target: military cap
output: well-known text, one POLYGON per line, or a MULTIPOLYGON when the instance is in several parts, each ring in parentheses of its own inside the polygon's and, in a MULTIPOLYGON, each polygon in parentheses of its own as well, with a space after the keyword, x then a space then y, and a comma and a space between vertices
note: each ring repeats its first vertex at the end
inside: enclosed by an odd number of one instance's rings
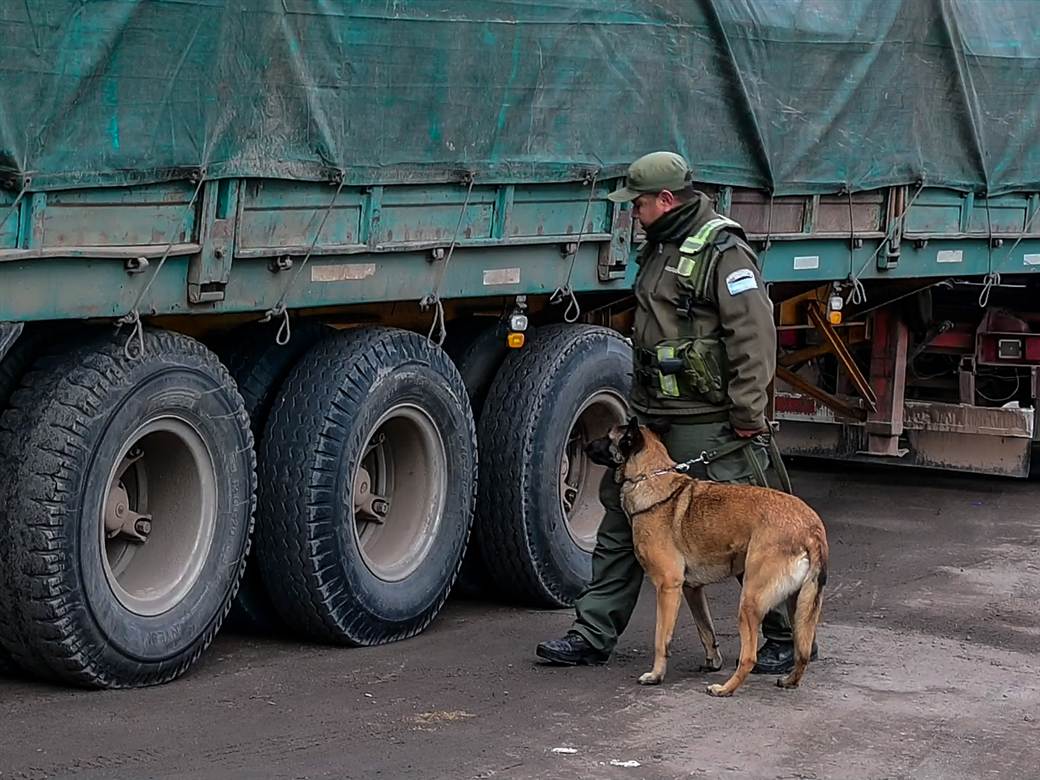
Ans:
POLYGON ((615 202, 629 202, 643 194, 660 192, 665 190, 676 191, 684 189, 690 182, 690 167, 683 157, 673 152, 659 151, 642 156, 629 166, 624 186, 609 194, 608 198, 615 202))

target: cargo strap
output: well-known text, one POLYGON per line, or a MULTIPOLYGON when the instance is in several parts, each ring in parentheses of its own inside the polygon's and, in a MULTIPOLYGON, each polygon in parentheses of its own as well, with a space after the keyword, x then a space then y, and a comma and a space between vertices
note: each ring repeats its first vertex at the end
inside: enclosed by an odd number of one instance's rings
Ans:
POLYGON ((570 300, 563 319, 568 323, 575 323, 581 315, 580 305, 571 283, 573 271, 586 229, 599 173, 598 169, 586 176, 585 182, 590 183, 590 190, 581 224, 576 241, 570 254, 570 261, 566 278, 563 284, 555 289, 550 298, 549 302, 553 305, 558 304, 566 298, 570 300))
POLYGON ((285 304, 287 297, 302 273, 312 255, 325 224, 335 205, 344 185, 344 176, 342 171, 335 171, 329 183, 336 183, 337 187, 331 200, 324 212, 313 239, 306 253, 293 276, 285 286, 279 299, 275 306, 266 311, 261 321, 265 323, 270 321, 275 317, 282 316, 282 322, 276 336, 276 342, 280 347, 288 344, 291 338, 291 328, 289 314, 285 304))
POLYGON ((427 337, 430 342, 434 342, 434 333, 438 333, 436 341, 437 346, 443 346, 447 335, 444 308, 439 294, 441 286, 454 252, 457 245, 462 223, 468 211, 468 207, 475 182, 475 175, 470 172, 466 172, 462 180, 467 186, 464 202, 447 252, 438 274, 433 290, 419 301, 420 307, 424 309, 434 306, 434 316, 427 337))
POLYGON ((885 237, 879 243, 875 250, 858 269, 850 274, 848 281, 852 289, 848 301, 857 306, 864 305, 867 301, 866 290, 860 278, 870 264, 874 261, 893 238, 893 232, 903 219, 925 188, 925 180, 922 176, 918 181, 916 191, 895 219, 890 221, 885 237))
MULTIPOLYGON (((1009 260, 1023 239, 1029 235, 1035 221, 1040 214, 1040 207, 1038 207, 1029 218, 1025 225, 1023 231, 1019 234, 1007 253, 1003 261, 997 265, 1003 265, 1009 260)), ((1001 285, 1001 280, 1000 273, 995 271, 988 274, 984 282, 984 286, 979 298, 979 305, 984 308, 988 305, 990 292, 992 287, 1001 285)), ((988 198, 987 200, 987 211, 988 209, 988 198)))
MULTIPOLYGON (((145 349, 143 331, 139 308, 142 302, 161 271, 173 248, 175 239, 170 240, 153 272, 137 296, 130 310, 117 320, 117 332, 124 325, 131 325, 131 332, 124 345, 124 354, 129 361, 142 357, 145 349)), ((194 213, 195 204, 206 180, 206 173, 205 168, 200 168, 193 174, 197 179, 197 185, 177 229, 173 234, 174 238, 187 222, 189 216, 194 213)), ((142 263, 142 267, 146 267, 146 263, 142 263)))
POLYGON ((3 218, 0 222, 0 229, 6 226, 7 222, 13 214, 15 214, 32 181, 31 177, 25 177, 21 188, 16 197, 3 218))

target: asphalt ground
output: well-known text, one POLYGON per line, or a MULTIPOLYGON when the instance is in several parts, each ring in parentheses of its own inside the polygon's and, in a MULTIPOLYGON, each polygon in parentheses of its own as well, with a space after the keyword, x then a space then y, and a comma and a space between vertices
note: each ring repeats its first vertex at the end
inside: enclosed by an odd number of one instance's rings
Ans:
POLYGON ((698 673, 702 652, 689 613, 681 613, 667 681, 657 688, 639 687, 635 678, 650 667, 654 615, 652 591, 645 589, 636 614, 611 661, 604 666, 569 669, 541 665, 533 655, 536 642, 563 633, 570 621, 570 611, 544 612, 454 598, 429 630, 405 643, 369 649, 341 649, 224 632, 187 677, 160 688, 121 692, 83 692, 14 678, 0 680, 0 778, 666 778, 693 777, 815 778, 1023 778, 1040 776, 1040 567, 1037 483, 892 470, 857 470, 801 465, 793 471, 797 492, 819 511, 828 528, 831 562, 819 635, 820 655, 797 691, 778 690, 770 677, 752 676, 732 699, 710 699, 704 685, 725 679, 737 655, 736 583, 716 586, 709 593, 726 665, 718 675, 698 673))

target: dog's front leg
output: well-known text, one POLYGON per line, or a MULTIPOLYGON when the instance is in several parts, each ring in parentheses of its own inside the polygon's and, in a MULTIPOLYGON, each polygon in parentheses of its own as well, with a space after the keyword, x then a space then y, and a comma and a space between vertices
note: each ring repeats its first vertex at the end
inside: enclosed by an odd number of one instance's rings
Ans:
POLYGON ((706 593, 703 586, 693 586, 685 583, 683 590, 688 605, 692 614, 705 651, 705 663, 699 671, 710 672, 717 671, 722 668, 723 662, 707 600, 706 593))
POLYGON ((682 580, 681 575, 655 578, 654 583, 656 591, 657 611, 654 664, 651 671, 640 676, 638 682, 644 685, 659 684, 664 679, 667 663, 667 657, 679 611, 682 580))

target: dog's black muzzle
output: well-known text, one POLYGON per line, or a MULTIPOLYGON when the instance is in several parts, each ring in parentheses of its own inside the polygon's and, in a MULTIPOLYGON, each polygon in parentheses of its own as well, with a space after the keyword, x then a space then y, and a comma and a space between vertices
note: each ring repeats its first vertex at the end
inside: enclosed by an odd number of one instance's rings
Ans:
POLYGON ((591 441, 585 448, 585 452, 593 463, 611 468, 621 465, 621 460, 620 455, 613 446, 609 437, 604 437, 591 441))

